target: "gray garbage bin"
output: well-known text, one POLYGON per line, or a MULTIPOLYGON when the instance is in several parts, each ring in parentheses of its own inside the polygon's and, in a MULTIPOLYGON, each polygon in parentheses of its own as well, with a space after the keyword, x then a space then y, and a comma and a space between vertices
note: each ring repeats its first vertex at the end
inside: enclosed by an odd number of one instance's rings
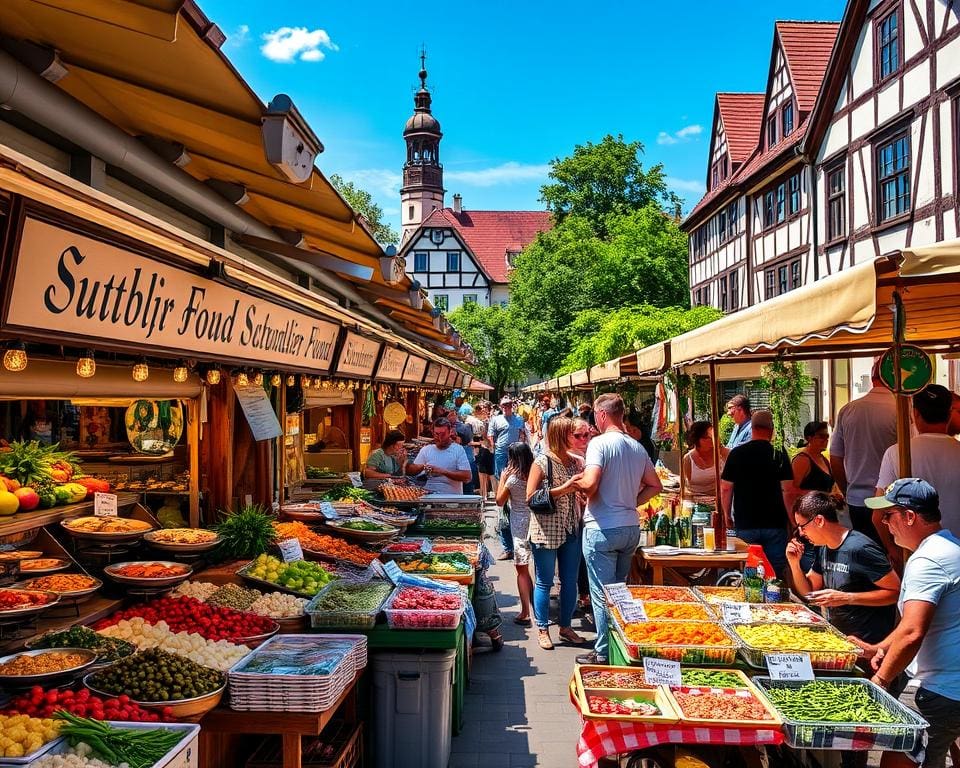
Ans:
POLYGON ((446 768, 450 759, 451 741, 452 696, 456 649, 440 651, 372 653, 374 698, 372 732, 376 768, 446 768))

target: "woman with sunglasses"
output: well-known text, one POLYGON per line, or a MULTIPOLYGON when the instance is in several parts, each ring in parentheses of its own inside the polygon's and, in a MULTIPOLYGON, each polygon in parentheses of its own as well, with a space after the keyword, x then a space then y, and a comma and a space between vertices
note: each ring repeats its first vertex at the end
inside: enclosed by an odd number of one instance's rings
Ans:
POLYGON ((829 441, 829 429, 826 421, 811 421, 805 425, 803 434, 805 444, 792 460, 791 465, 793 476, 793 483, 785 501, 788 509, 792 508, 799 498, 809 491, 819 491, 830 493, 835 491, 835 482, 829 462, 824 454, 829 441))

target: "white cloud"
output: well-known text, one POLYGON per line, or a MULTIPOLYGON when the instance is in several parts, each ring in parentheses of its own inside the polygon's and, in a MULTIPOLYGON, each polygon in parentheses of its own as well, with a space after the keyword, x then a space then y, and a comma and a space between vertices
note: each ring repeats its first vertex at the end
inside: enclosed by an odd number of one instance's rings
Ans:
POLYGON ((370 192, 375 196, 380 196, 392 198, 398 198, 403 176, 395 171, 384 169, 361 169, 359 170, 345 171, 340 174, 344 179, 353 183, 360 188, 370 192))
POLYGON ((268 59, 278 62, 291 62, 297 59, 302 61, 313 62, 322 61, 326 54, 322 49, 333 51, 340 50, 324 29, 309 30, 305 27, 282 27, 261 36, 265 43, 261 46, 261 53, 268 59))
POLYGON ((522 164, 514 161, 510 161, 497 166, 476 170, 453 171, 447 170, 445 174, 445 181, 458 182, 469 186, 486 187, 520 182, 545 180, 550 169, 548 164, 522 164))
POLYGON ((249 35, 250 29, 249 25, 242 24, 237 26, 232 34, 228 36, 225 46, 232 48, 239 48, 244 46, 249 40, 249 35))
POLYGON ((703 131, 703 127, 698 124, 693 124, 683 127, 672 134, 665 131, 659 132, 656 140, 657 144, 669 146, 688 141, 700 135, 703 131))
POLYGON ((700 180, 688 180, 668 176, 664 179, 668 187, 675 191, 681 192, 685 192, 698 195, 702 195, 705 190, 704 182, 700 180))

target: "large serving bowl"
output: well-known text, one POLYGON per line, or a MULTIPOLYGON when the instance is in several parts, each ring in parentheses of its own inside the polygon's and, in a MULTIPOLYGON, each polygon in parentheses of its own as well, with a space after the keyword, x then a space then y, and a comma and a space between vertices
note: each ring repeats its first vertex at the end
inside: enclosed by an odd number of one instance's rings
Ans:
POLYGON ((83 662, 68 668, 44 673, 25 675, 17 675, 0 672, 0 684, 11 687, 30 687, 36 685, 45 686, 55 682, 62 684, 77 678, 96 662, 97 655, 93 650, 78 648, 53 648, 23 651, 0 658, 0 665, 13 661, 20 657, 35 657, 54 654, 74 654, 82 657, 83 662))
POLYGON ((61 521, 61 525, 68 534, 77 539, 95 541, 102 543, 123 543, 139 540, 149 531, 153 530, 153 526, 149 523, 131 518, 87 516, 61 521))
POLYGON ((373 543, 378 543, 386 541, 400 534, 400 528, 391 524, 359 517, 355 517, 344 520, 327 521, 326 526, 340 536, 362 542, 373 543), (363 530, 346 527, 346 524, 359 523, 372 524, 381 527, 381 530, 363 530))
POLYGON ((213 532, 200 529, 180 529, 162 529, 150 531, 144 534, 143 538, 152 548, 177 554, 193 554, 207 552, 217 547, 221 542, 220 536, 213 532), (201 539, 196 541, 190 541, 191 538, 201 539))
MULTIPOLYGON (((223 674, 224 682, 220 687, 213 691, 194 698, 164 701, 147 701, 131 698, 131 701, 146 709, 161 710, 170 707, 173 719, 197 721, 219 704, 226 688, 226 674, 223 674)), ((106 699, 113 698, 117 695, 104 690, 97 687, 95 679, 97 673, 90 673, 83 678, 83 685, 93 693, 106 699)))
POLYGON ((46 575, 63 571, 72 567, 72 563, 69 559, 54 557, 43 557, 41 552, 41 557, 20 560, 20 572, 22 576, 27 577, 46 575))
MULTIPOLYGON (((59 595, 60 599, 66 601, 75 601, 79 602, 90 598, 96 591, 102 587, 102 581, 92 577, 86 577, 90 579, 90 585, 81 589, 69 590, 56 590, 48 588, 42 588, 34 582, 45 577, 37 576, 35 577, 15 584, 14 587, 26 590, 39 591, 44 591, 59 595)), ((31 575, 21 572, 21 576, 31 575)))
POLYGON ((245 645, 251 649, 255 649, 262 643, 279 632, 281 626, 278 620, 273 620, 273 628, 263 633, 230 639, 230 642, 239 645, 245 645))
POLYGON ((0 623, 7 621, 19 621, 39 614, 55 606, 60 600, 60 596, 53 592, 38 590, 28 590, 15 587, 13 588, 0 588, 0 594, 11 592, 19 594, 40 596, 44 598, 42 603, 33 604, 5 609, 0 608, 0 623))
POLYGON ((104 568, 104 573, 110 578, 120 584, 137 587, 158 588, 173 587, 187 580, 193 573, 192 568, 188 565, 171 561, 152 560, 152 561, 123 562, 110 565, 104 568), (166 576, 139 576, 125 575, 120 572, 123 568, 133 566, 148 566, 155 565, 178 569, 179 574, 166 576))

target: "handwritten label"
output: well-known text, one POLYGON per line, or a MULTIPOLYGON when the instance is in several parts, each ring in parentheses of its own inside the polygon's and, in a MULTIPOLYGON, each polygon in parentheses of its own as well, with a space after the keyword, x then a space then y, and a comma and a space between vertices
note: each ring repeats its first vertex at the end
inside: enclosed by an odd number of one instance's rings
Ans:
POLYGON ((94 498, 94 515, 98 517, 116 517, 118 513, 118 498, 116 494, 104 493, 96 492, 94 498))
POLYGON ((373 575, 377 578, 384 579, 388 578, 382 562, 376 559, 371 562, 369 567, 373 575))
POLYGON ((648 620, 642 601, 632 600, 624 600, 616 604, 625 622, 629 623, 644 622, 648 620))
POLYGON ((360 472, 348 472, 347 475, 353 486, 353 487, 358 488, 362 487, 362 478, 360 472))
POLYGON ((320 503, 320 513, 327 519, 334 520, 338 518, 338 514, 331 502, 324 501, 320 503))
POLYGON ((281 540, 277 543, 281 554, 282 560, 286 563, 302 560, 304 559, 303 551, 300 541, 295 538, 281 540))
POLYGON ((615 583, 606 586, 607 593, 611 602, 616 603, 632 599, 632 596, 624 583, 615 583))
POLYGON ((383 566, 384 573, 389 581, 395 585, 399 584, 403 572, 399 567, 395 561, 388 561, 383 566))
POLYGON ((679 686, 682 684, 680 663, 677 661, 644 657, 643 660, 645 682, 649 685, 662 685, 679 686))
POLYGON ((809 654, 805 653, 772 653, 766 655, 766 660, 771 679, 776 680, 792 680, 809 681, 814 679, 814 675, 809 654))
POLYGON ((722 616, 725 623, 748 623, 752 622, 752 613, 749 604, 743 603, 721 603, 722 616))

